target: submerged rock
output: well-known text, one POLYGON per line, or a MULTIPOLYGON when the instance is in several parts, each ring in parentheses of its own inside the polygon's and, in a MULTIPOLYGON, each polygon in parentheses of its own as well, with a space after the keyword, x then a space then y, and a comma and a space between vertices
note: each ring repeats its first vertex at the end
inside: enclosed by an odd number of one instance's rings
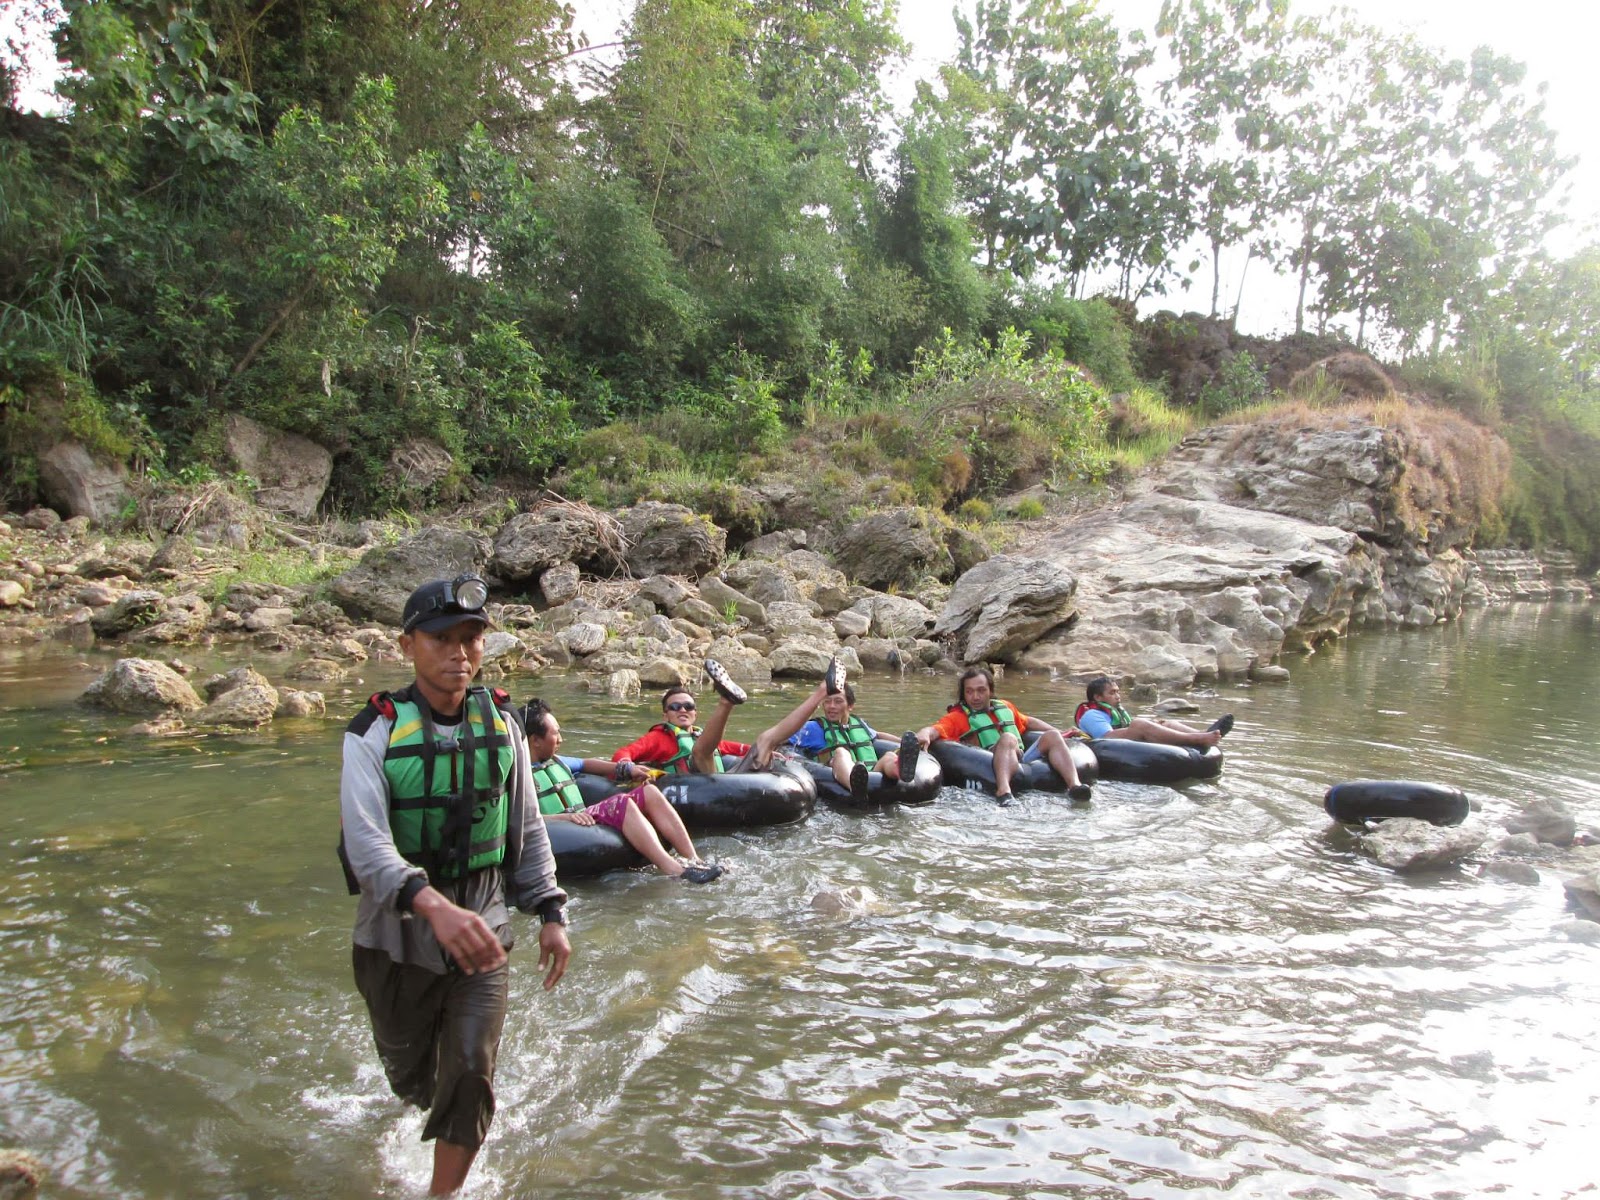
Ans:
POLYGON ((143 714, 196 711, 205 706, 190 684, 165 664, 147 659, 127 658, 119 660, 85 690, 81 699, 93 705, 122 713, 143 714))

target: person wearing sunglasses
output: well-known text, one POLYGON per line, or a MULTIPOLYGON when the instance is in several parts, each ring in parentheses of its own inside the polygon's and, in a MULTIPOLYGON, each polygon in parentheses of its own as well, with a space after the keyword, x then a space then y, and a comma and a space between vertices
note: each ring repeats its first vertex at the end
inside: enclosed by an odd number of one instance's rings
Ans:
POLYGON ((547 991, 562 978, 570 958, 563 892, 557 884, 554 859, 537 803, 528 749, 506 694, 474 684, 483 656, 487 587, 476 575, 424 583, 405 603, 398 646, 415 670, 414 682, 396 692, 375 694, 344 734, 340 849, 351 890, 359 895, 351 955, 356 984, 367 1006, 378 1054, 394 1094, 428 1112, 421 1138, 434 1143, 430 1196, 460 1190, 495 1112, 494 1070, 508 999, 508 953, 514 942, 508 904, 540 916, 539 959, 547 991))
POLYGON ((832 685, 844 686, 844 670, 836 659, 811 695, 776 724, 758 734, 754 744, 725 740, 723 735, 734 707, 745 702, 747 695, 715 659, 706 659, 704 669, 720 699, 703 727, 697 724, 698 706, 693 694, 686 688, 670 687, 661 698, 663 720, 650 728, 643 737, 617 750, 612 757, 619 781, 634 779, 634 766, 685 773, 749 772, 767 770, 774 753, 803 728, 832 685), (724 766, 723 755, 737 760, 730 766, 724 766))
POLYGON ((567 821, 582 825, 603 825, 617 830, 626 841, 664 874, 694 884, 710 883, 725 873, 722 865, 702 861, 679 814, 655 785, 646 782, 587 806, 573 778, 578 773, 600 774, 620 784, 624 776, 611 761, 557 755, 564 738, 555 714, 537 697, 522 708, 521 715, 528 742, 540 810, 546 821, 567 821), (682 863, 667 850, 665 840, 683 857, 682 863))

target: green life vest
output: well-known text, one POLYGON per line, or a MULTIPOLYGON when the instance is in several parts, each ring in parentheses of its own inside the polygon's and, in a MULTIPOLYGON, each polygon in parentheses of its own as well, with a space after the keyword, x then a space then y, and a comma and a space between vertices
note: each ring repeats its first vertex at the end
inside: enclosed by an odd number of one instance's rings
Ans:
POLYGON ((818 760, 825 760, 839 747, 847 749, 855 761, 871 767, 875 765, 879 757, 874 745, 871 729, 859 717, 852 715, 843 726, 822 717, 817 718, 824 735, 825 746, 817 755, 818 760))
MULTIPOLYGON (((655 727, 676 740, 678 747, 677 753, 660 766, 665 769, 681 773, 689 773, 693 772, 692 755, 695 742, 702 731, 698 726, 684 729, 663 721, 655 727)), ((713 773, 720 773, 723 769, 720 753, 712 753, 713 773)))
POLYGON ((457 737, 439 736, 430 706, 413 686, 389 697, 394 715, 383 768, 390 790, 389 821, 396 848, 405 859, 427 870, 430 883, 459 878, 473 871, 500 864, 504 860, 510 803, 507 783, 514 772, 513 726, 483 686, 468 689, 457 737))
POLYGON ((969 732, 961 740, 975 736, 980 747, 987 750, 993 748, 1004 733, 1009 733, 1020 742, 1021 736, 1017 728, 1011 706, 1002 702, 995 702, 985 709, 975 710, 962 703, 959 707, 968 716, 969 732))
POLYGON ((1096 710, 1108 716, 1114 729, 1126 728, 1130 726, 1132 718, 1122 706, 1108 706, 1098 701, 1090 701, 1079 705, 1075 713, 1074 724, 1079 723, 1084 715, 1089 711, 1096 710))
POLYGON ((557 758, 533 767, 532 775, 537 791, 537 799, 540 812, 544 815, 556 815, 585 808, 585 803, 572 774, 567 766, 557 758))

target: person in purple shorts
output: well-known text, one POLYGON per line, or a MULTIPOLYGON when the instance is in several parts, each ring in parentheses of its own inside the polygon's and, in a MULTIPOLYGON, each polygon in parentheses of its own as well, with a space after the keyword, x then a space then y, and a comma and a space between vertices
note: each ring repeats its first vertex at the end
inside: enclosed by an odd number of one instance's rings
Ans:
POLYGON ((722 865, 702 862, 680 816, 657 787, 646 781, 587 807, 574 781, 575 774, 584 772, 605 776, 621 786, 640 772, 632 763, 616 763, 603 759, 583 759, 556 754, 563 740, 558 720, 542 700, 534 698, 520 710, 526 734, 539 809, 546 821, 568 821, 582 825, 600 824, 617 829, 633 847, 664 874, 692 883, 709 883, 724 874, 722 865), (681 862, 663 845, 663 838, 683 857, 681 862))

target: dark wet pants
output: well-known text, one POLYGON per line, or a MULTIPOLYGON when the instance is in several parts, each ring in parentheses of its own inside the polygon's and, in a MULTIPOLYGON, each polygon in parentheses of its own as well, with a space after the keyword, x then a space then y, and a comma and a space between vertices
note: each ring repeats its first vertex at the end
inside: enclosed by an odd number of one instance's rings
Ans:
POLYGON ((376 1047, 392 1090, 398 1097, 430 1112, 422 1134, 423 1140, 438 1139, 474 1150, 482 1144, 494 1115, 493 1075, 508 999, 508 965, 470 976, 454 969, 440 975, 420 967, 397 963, 384 951, 354 945, 353 965, 356 984, 369 1009, 376 1047))

